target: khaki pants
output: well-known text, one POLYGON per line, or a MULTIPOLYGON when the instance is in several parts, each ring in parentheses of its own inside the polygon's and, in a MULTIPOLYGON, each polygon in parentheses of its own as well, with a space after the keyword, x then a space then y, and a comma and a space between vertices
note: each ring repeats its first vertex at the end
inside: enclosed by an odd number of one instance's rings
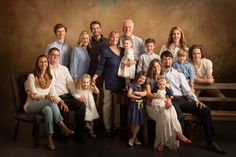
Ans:
POLYGON ((120 128, 120 104, 115 103, 118 101, 116 101, 117 99, 115 95, 113 98, 113 102, 112 99, 112 92, 110 90, 106 90, 104 86, 103 88, 104 93, 104 97, 103 102, 104 100, 103 109, 103 117, 105 129, 111 129, 112 125, 111 126, 113 117, 114 119, 114 127, 116 128, 120 128), (113 104, 113 108, 112 106, 113 104))

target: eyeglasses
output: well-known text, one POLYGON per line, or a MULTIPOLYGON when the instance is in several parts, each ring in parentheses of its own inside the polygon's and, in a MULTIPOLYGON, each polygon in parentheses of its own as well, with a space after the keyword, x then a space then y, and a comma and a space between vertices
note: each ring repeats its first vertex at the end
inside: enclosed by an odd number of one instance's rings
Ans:
POLYGON ((58 54, 51 54, 51 56, 56 57, 60 57, 60 55, 58 54))

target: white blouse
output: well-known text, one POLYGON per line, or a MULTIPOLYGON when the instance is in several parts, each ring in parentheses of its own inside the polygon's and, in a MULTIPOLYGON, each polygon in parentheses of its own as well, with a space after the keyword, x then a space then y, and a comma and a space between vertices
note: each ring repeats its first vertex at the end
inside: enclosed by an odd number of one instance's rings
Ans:
POLYGON ((44 89, 39 86, 38 82, 36 77, 31 73, 32 74, 29 74, 28 78, 25 83, 25 89, 26 91, 29 90, 34 93, 36 93, 36 99, 38 100, 34 100, 29 96, 27 96, 27 99, 25 103, 24 108, 25 112, 27 112, 27 106, 34 101, 38 101, 44 99, 45 99, 45 95, 49 95, 50 94, 51 96, 55 96, 57 99, 57 104, 60 100, 61 101, 60 97, 58 97, 58 96, 55 89, 54 85, 54 81, 52 78, 52 81, 48 88, 44 88, 44 89))

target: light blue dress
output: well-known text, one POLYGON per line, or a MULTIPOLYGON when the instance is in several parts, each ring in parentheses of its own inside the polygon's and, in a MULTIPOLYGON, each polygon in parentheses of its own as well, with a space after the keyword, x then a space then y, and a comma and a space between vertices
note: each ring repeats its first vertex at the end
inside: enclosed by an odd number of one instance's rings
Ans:
POLYGON ((74 47, 71 53, 70 70, 71 75, 73 79, 80 79, 83 75, 88 73, 90 63, 90 59, 87 49, 79 47, 76 47, 75 49, 74 47))

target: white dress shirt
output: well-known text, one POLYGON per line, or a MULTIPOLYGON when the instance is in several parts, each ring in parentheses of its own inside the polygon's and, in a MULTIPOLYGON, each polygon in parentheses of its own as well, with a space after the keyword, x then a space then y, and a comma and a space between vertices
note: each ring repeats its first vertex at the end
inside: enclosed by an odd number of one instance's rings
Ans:
POLYGON ((198 100, 196 96, 192 91, 190 87, 188 82, 183 73, 179 72, 172 67, 171 68, 167 68, 162 71, 164 71, 164 75, 166 76, 168 83, 170 83, 171 88, 173 91, 174 96, 186 96, 186 97, 191 99, 197 102, 198 102, 198 100))
POLYGON ((137 72, 141 71, 145 71, 147 72, 149 66, 151 61, 154 59, 159 59, 160 61, 160 59, 159 55, 153 52, 151 53, 147 53, 147 52, 143 54, 142 54, 139 59, 137 67, 137 72))
POLYGON ((64 66, 59 64, 56 68, 50 67, 51 73, 54 79, 55 84, 55 88, 58 95, 60 96, 62 95, 71 93, 71 95, 77 99, 78 97, 78 95, 76 93, 76 87, 74 81, 71 76, 67 67, 64 66))

